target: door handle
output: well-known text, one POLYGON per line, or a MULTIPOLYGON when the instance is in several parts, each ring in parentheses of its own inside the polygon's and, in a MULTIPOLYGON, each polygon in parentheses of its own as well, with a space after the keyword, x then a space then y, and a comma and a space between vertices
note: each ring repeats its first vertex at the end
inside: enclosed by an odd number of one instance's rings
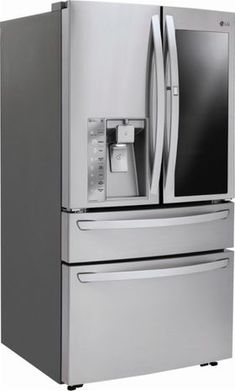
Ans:
POLYGON ((169 146, 168 144, 169 152, 167 157, 166 166, 165 189, 166 194, 174 195, 174 181, 176 161, 177 153, 178 139, 179 117, 179 82, 178 59, 176 40, 174 21, 173 17, 169 15, 166 15, 166 33, 167 43, 169 58, 169 65, 170 87, 167 87, 170 93, 171 110, 170 115, 169 146))
POLYGON ((229 263, 229 259, 225 258, 220 260, 192 265, 166 268, 160 269, 141 270, 133 271, 110 272, 96 273, 78 273, 77 276, 78 280, 82 283, 102 282, 117 281, 129 280, 146 279, 168 277, 187 275, 205 272, 218 270, 227 267, 229 263))
POLYGON ((155 143, 153 164, 152 173, 150 192, 153 194, 157 194, 160 177, 163 151, 164 139, 164 132, 165 110, 165 93, 164 68, 163 53, 161 33, 159 15, 152 16, 152 32, 153 36, 154 56, 155 64, 156 80, 157 102, 157 111, 155 129, 151 129, 155 134, 155 143))
POLYGON ((78 220, 77 225, 79 229, 84 231, 91 230, 123 229, 144 228, 153 228, 170 226, 185 225, 203 223, 210 222, 218 220, 227 218, 229 214, 229 210, 222 210, 222 211, 206 213, 196 215, 192 215, 176 217, 157 218, 153 219, 113 220, 78 220))

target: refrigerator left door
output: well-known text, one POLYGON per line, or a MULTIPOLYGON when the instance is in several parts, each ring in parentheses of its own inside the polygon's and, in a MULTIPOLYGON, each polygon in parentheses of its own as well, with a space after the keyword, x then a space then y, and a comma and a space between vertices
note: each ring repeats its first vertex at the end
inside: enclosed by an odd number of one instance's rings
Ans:
POLYGON ((68 8, 63 10, 63 54, 62 58, 63 110, 63 207, 70 210, 94 207, 138 205, 158 203, 159 193, 158 189, 163 145, 164 105, 164 76, 162 46, 160 27, 160 7, 154 6, 69 1, 68 8), (149 97, 150 86, 154 83, 156 99, 151 101, 155 106, 154 122, 149 120, 149 97), (153 148, 152 162, 149 157, 149 142, 157 128, 156 136, 153 141, 158 146, 153 148), (150 82, 151 62, 154 62, 153 70, 155 74, 150 82))

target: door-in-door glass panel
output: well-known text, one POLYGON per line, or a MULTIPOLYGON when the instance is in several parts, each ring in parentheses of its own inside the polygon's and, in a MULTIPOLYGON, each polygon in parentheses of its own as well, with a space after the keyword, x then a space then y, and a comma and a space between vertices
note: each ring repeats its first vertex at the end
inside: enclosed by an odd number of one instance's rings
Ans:
POLYGON ((178 53, 180 100, 179 134, 175 176, 175 196, 188 196, 227 193, 228 127, 228 33, 223 33, 196 31, 176 30, 176 38, 178 53))

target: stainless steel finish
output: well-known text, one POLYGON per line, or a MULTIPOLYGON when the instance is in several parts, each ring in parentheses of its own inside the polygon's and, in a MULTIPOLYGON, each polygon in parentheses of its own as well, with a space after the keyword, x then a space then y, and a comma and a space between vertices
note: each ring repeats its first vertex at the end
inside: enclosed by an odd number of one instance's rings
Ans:
POLYGON ((69 143, 70 145, 69 136, 69 64, 68 60, 69 56, 69 16, 68 9, 63 9, 62 14, 62 57, 61 62, 62 84, 62 206, 68 206, 70 197, 69 192, 70 175, 69 156, 69 143))
MULTIPOLYGON (((164 159, 165 163, 163 197, 165 203, 226 199, 233 195, 233 123, 235 47, 234 36, 234 16, 228 15, 231 26, 217 26, 215 30, 229 32, 229 103, 229 185, 227 194, 186 197, 175 197, 175 170, 177 154, 180 90, 175 29, 189 29, 214 31, 214 27, 222 14, 204 11, 163 9, 163 34, 166 41, 166 78, 164 79, 163 47, 160 30, 159 7, 69 1, 63 44, 68 46, 63 57, 63 79, 68 88, 64 87, 63 164, 63 206, 70 210, 85 210, 78 213, 62 213, 62 258, 63 263, 62 318, 62 381, 70 385, 148 373, 231 357, 232 327, 233 253, 223 249, 233 246, 233 203, 226 202, 146 209, 91 212, 90 208, 155 204, 159 202, 159 184, 165 135, 164 159), (135 139, 143 140, 144 134, 153 140, 150 171, 147 163, 139 179, 136 155, 143 153, 135 139), (104 147, 100 156, 104 163, 94 184, 94 166, 97 151, 91 131, 94 124, 104 147), (147 63, 150 58, 152 62, 152 91, 147 91, 147 63), (146 111, 146 94, 152 95, 149 108, 150 116, 146 111), (148 56, 151 40, 153 44, 153 52, 148 56)), ((146 162, 149 158, 147 141, 146 150, 146 162)))
POLYGON ((128 170, 127 150, 127 145, 125 144, 114 144, 110 145, 110 159, 111 171, 114 172, 127 172, 128 170))
POLYGON ((171 88, 169 91, 171 97, 170 102, 171 107, 170 112, 170 118, 169 143, 168 147, 169 151, 167 161, 166 174, 164 184, 164 201, 165 199, 165 194, 172 194, 174 191, 174 179, 176 159, 177 153, 178 137, 179 115, 179 84, 178 61, 177 50, 175 33, 174 20, 172 16, 166 15, 165 19, 166 25, 167 46, 168 50, 169 62, 168 60, 169 68, 170 84, 171 88))
POLYGON ((136 119, 125 118, 121 119, 106 119, 106 143, 107 157, 106 161, 107 175, 105 180, 106 184, 106 207, 108 201, 112 206, 112 202, 116 202, 120 205, 137 198, 140 200, 148 199, 149 189, 149 177, 148 173, 149 169, 148 150, 148 119, 136 119))
POLYGON ((217 250, 233 246, 233 203, 228 203, 172 208, 164 208, 145 210, 86 213, 78 213, 74 214, 62 213, 62 260, 69 263, 77 262, 106 261, 117 259, 131 259, 176 254, 217 250))
POLYGON ((174 226, 192 224, 196 224, 215 221, 222 219, 226 219, 228 217, 229 211, 228 209, 217 212, 204 213, 197 215, 167 218, 150 219, 136 220, 115 220, 109 221, 79 220, 77 222, 78 227, 80 230, 117 229, 125 229, 148 228, 174 226))
MULTIPOLYGON (((160 7, 152 5, 136 5, 69 1, 67 10, 62 10, 68 12, 68 54, 67 63, 64 69, 64 79, 68 81, 68 128, 64 127, 63 132, 69 132, 66 136, 68 143, 64 148, 64 167, 63 174, 65 178, 62 183, 66 186, 68 181, 68 189, 63 189, 64 199, 63 207, 75 210, 80 208, 97 207, 97 201, 88 202, 87 142, 87 118, 146 118, 146 86, 147 58, 149 42, 151 31, 151 17, 160 13, 160 7)), ((158 202, 158 195, 150 193, 150 183, 148 183, 148 193, 146 197, 125 197, 121 199, 112 199, 102 202, 102 207, 110 206, 137 205, 149 204, 158 202)))
POLYGON ((134 262, 119 262, 106 264, 69 267, 63 264, 63 292, 62 381, 68 384, 78 384, 144 374, 228 358, 232 356, 232 312, 233 302, 232 298, 233 280, 233 253, 226 251, 220 253, 134 262), (173 270, 187 268, 192 271, 196 267, 208 268, 211 262, 211 269, 202 272, 156 278, 129 279, 137 270, 143 276, 147 273, 159 273, 167 268, 173 270), (91 275, 123 275, 128 272, 128 279, 87 283, 80 282, 77 276, 91 275), (230 260, 222 264, 221 258, 230 260), (217 261, 219 268, 214 269, 217 261))
POLYGON ((217 270, 228 266, 229 259, 225 258, 214 262, 202 263, 194 265, 178 267, 163 269, 153 269, 137 271, 101 273, 78 273, 77 277, 80 282, 84 283, 116 281, 132 280, 157 278, 177 276, 180 275, 185 275, 204 272, 207 271, 217 270))
POLYGON ((148 76, 149 80, 149 86, 148 91, 149 95, 148 104, 148 114, 147 114, 149 118, 149 159, 152 167, 154 159, 155 154, 156 134, 156 123, 157 119, 156 115, 157 111, 157 100, 156 96, 157 92, 156 73, 156 68, 154 56, 153 55, 151 59, 151 54, 150 52, 148 61, 150 62, 149 67, 149 72, 148 76))
POLYGON ((155 129, 150 130, 156 134, 153 138, 155 140, 154 155, 151 183, 151 188, 150 192, 157 195, 159 191, 159 183, 161 171, 162 157, 163 153, 164 133, 165 102, 164 83, 164 71, 163 54, 161 34, 160 27, 160 20, 158 15, 152 16, 152 29, 154 48, 154 62, 155 66, 153 70, 155 70, 156 88, 156 94, 157 92, 156 101, 157 106, 156 115, 156 122, 155 129))
POLYGON ((137 174, 135 154, 134 151, 133 144, 129 143, 122 146, 118 147, 118 144, 112 145, 108 149, 107 145, 107 188, 106 195, 108 200, 114 200, 121 203, 120 199, 125 200, 129 198, 139 197, 139 191, 137 174), (120 156, 121 161, 115 158, 120 156))
POLYGON ((116 139, 117 143, 121 144, 124 143, 134 143, 135 135, 135 130, 133 125, 118 125, 117 128, 116 135, 116 139))
MULTIPOLYGON (((141 119, 135 118, 127 118, 129 119, 123 118, 107 118, 106 121, 106 126, 107 130, 117 128, 124 125, 122 124, 126 122, 128 123, 128 126, 133 126, 131 127, 143 129, 146 127, 146 118, 141 119)), ((125 124, 124 126, 126 126, 125 124)))
MULTIPOLYGON (((175 197, 174 192, 174 177, 175 159, 172 158, 171 165, 167 169, 167 179, 165 171, 165 181, 166 185, 164 191, 164 202, 167 203, 214 200, 231 199, 234 197, 234 107, 235 103, 234 96, 235 59, 235 31, 234 14, 224 12, 193 9, 176 8, 170 7, 163 7, 163 21, 168 16, 172 17, 174 21, 174 26, 175 30, 211 31, 229 33, 229 65, 228 74, 229 92, 228 135, 228 191, 224 194, 214 194, 195 196, 187 196, 175 197), (227 23, 222 26, 220 25, 221 19, 226 19, 227 23)), ((173 132, 173 152, 171 156, 175 154, 176 140, 176 133, 173 132)), ((168 160, 168 148, 167 143, 164 149, 164 161, 168 160)), ((167 33, 166 26, 165 24, 164 32, 165 38, 167 33)), ((168 102, 168 109, 170 105, 170 102, 168 102)))
MULTIPOLYGON (((3 94, 3 123, 12 131, 18 121, 20 131, 12 138, 9 132, 3 132, 3 180, 9 189, 22 185, 20 194, 3 190, 4 235, 3 252, 9 255, 3 269, 9 273, 9 279, 2 277, 9 294, 3 298, 4 308, 3 342, 59 382, 71 385, 145 374, 229 358, 232 354, 233 314, 233 253, 225 248, 233 247, 234 227, 234 204, 226 201, 234 196, 235 15, 219 12, 166 8, 150 5, 114 4, 69 0, 65 4, 58 4, 52 13, 12 22, 0 24, 6 32, 3 42, 3 94), (223 63, 213 61, 222 71, 218 78, 216 66, 210 82, 216 92, 204 111, 206 95, 198 88, 198 96, 205 114, 206 126, 200 126, 193 107, 191 115, 196 135, 199 128, 207 148, 219 146, 220 134, 228 126, 207 127, 208 114, 214 115, 213 103, 226 109, 219 111, 226 125, 227 95, 229 102, 229 139, 223 138, 223 154, 203 154, 219 169, 211 171, 216 173, 218 188, 228 192, 224 194, 206 194, 176 198, 175 194, 198 194, 193 187, 185 189, 185 174, 181 191, 175 178, 178 168, 177 152, 182 134, 179 118, 183 95, 182 68, 178 69, 177 44, 180 64, 185 63, 191 81, 195 76, 194 67, 188 65, 188 59, 195 65, 192 52, 189 56, 186 30, 222 32, 222 51, 215 49, 223 63), (21 105, 17 104, 22 85, 20 78, 26 83, 21 105), (224 163, 228 146, 228 167, 220 165, 219 155, 224 163), (214 130, 211 137, 204 137, 204 129, 214 130), (226 77, 228 47, 229 51, 228 84, 226 77), (47 79, 46 88, 34 88, 47 79), (40 44, 38 57, 37 47, 31 48, 32 43, 40 44), (224 180, 228 170, 228 190, 224 180), (216 77, 222 87, 214 84, 216 77), (18 92, 13 88, 20 82, 18 92), (26 33, 29 39, 23 43, 26 33), (164 159, 163 177, 161 167, 164 159)), ((193 137, 184 137, 187 147, 192 139, 196 149, 190 149, 188 156, 203 155, 193 137)), ((198 75, 202 78, 206 68, 211 73, 212 58, 198 75)), ((188 164, 182 158, 181 163, 195 179, 188 164)), ((205 170, 204 183, 210 184, 210 177, 205 170)), ((186 81, 188 95, 195 90, 186 81)), ((202 49, 207 50, 200 37, 198 48, 202 49)), ((186 134, 191 135, 186 121, 186 134)))

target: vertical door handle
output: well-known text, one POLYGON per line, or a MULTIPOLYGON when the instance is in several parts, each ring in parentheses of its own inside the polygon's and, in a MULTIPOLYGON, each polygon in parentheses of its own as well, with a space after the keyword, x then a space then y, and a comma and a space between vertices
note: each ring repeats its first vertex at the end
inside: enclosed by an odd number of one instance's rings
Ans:
POLYGON ((174 181, 177 152, 178 140, 179 116, 179 81, 178 62, 178 58, 176 41, 174 21, 173 17, 169 15, 166 15, 166 33, 167 45, 169 60, 169 66, 170 86, 166 87, 170 91, 171 97, 170 127, 169 134, 169 143, 168 145, 169 151, 167 159, 166 167, 165 190, 166 194, 174 195, 174 187, 175 179, 174 181))
POLYGON ((153 41, 154 51, 155 69, 156 75, 157 107, 157 111, 155 129, 151 130, 155 132, 155 144, 151 183, 150 193, 157 194, 161 170, 162 157, 163 153, 164 135, 165 106, 165 91, 164 70, 163 51, 161 34, 160 25, 160 20, 158 15, 154 15, 152 18, 152 27, 153 41))

